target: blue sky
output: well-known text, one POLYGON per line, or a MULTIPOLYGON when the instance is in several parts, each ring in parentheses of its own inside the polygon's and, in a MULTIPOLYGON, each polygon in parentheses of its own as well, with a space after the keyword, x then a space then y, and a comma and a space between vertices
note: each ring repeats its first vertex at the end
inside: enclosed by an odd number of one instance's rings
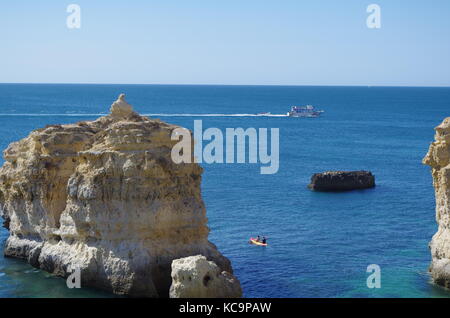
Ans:
POLYGON ((0 54, 0 82, 67 83, 228 84, 281 85, 377 85, 450 86, 450 0, 425 0, 306 0, 165 0, 119 1, 115 0, 27 1, 15 0, 0 2, 0 35, 2 43, 0 54), (367 6, 373 3, 381 6, 382 29, 370 29, 366 27, 367 6), (67 6, 73 2, 81 6, 81 29, 66 28, 67 6))

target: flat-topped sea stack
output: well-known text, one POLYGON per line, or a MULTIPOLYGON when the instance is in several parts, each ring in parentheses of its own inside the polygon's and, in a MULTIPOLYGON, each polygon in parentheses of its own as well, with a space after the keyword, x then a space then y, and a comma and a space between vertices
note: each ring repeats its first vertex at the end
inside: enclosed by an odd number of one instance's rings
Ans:
POLYGON ((81 270, 81 287, 91 286, 119 294, 150 297, 168 297, 171 284, 171 265, 173 260, 194 255, 202 255, 217 265, 221 271, 233 272, 229 260, 220 254, 215 245, 209 242, 206 212, 200 191, 202 168, 196 163, 175 164, 171 159, 171 148, 178 140, 171 140, 172 131, 179 127, 138 115, 121 95, 111 107, 111 113, 94 121, 63 125, 51 125, 34 131, 27 137, 11 144, 4 152, 5 163, 0 170, 0 212, 10 233, 4 250, 5 256, 24 259, 34 266, 66 278, 76 269, 81 270))
POLYGON ((311 183, 307 186, 312 190, 317 191, 346 191, 364 189, 371 188, 375 187, 375 176, 371 172, 367 171, 326 171, 328 172, 318 173, 314 174, 311 179, 311 183))
POLYGON ((450 288, 450 117, 444 120, 443 123, 436 127, 435 141, 432 143, 426 156, 423 160, 423 163, 431 167, 436 201, 436 220, 438 224, 438 230, 433 237, 430 246, 432 257, 432 262, 430 268, 433 280, 440 285, 450 288))

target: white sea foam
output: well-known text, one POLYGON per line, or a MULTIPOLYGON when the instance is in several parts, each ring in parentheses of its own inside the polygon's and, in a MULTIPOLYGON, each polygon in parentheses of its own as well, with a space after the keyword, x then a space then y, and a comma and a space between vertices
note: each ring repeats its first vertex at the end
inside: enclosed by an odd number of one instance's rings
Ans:
POLYGON ((1 116, 10 117, 50 117, 54 116, 61 117, 70 117, 91 116, 104 116, 108 114, 102 113, 97 114, 79 113, 70 113, 72 114, 64 113, 65 114, 52 113, 46 114, 48 113, 38 113, 40 114, 32 113, 0 113, 0 118, 1 116))
POLYGON ((287 117, 287 115, 281 114, 169 114, 160 113, 156 114, 144 114, 145 116, 166 117, 287 117))
MULTIPOLYGON (((156 113, 152 114, 150 113, 148 114, 143 114, 144 116, 159 117, 288 117, 284 114, 180 114, 160 113, 156 113)), ((104 116, 108 114, 104 113, 57 113, 38 113, 40 114, 32 113, 0 113, 0 116, 11 117, 53 117, 51 116, 60 117, 81 117, 85 116, 89 117, 96 116, 104 116)))

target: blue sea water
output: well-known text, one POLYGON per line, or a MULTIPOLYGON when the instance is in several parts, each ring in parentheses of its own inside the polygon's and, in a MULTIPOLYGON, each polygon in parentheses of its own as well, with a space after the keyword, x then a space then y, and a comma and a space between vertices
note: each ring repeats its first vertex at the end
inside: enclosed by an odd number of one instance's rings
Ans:
MULTIPOLYGON (((428 243, 436 230, 434 194, 429 168, 420 164, 434 135, 433 128, 450 115, 450 88, 350 87, 218 86, 103 85, 0 84, 0 148, 5 149, 8 144, 28 135, 31 130, 53 123, 68 123, 96 118, 102 113, 107 113, 110 105, 120 92, 127 93, 127 99, 138 112, 146 114, 192 114, 188 116, 154 116, 192 129, 194 119, 203 119, 203 127, 233 128, 280 128, 280 168, 276 175, 261 175, 258 164, 204 164, 202 191, 211 230, 210 239, 231 262, 247 297, 449 297, 450 292, 432 284, 427 270, 430 262, 428 243), (377 187, 369 190, 341 193, 318 193, 309 191, 306 187, 313 173, 329 170, 361 170, 370 170, 376 175, 377 187), (293 104, 311 104, 326 111, 321 118, 307 119, 281 117, 223 116, 219 114, 252 114, 263 112, 284 115, 293 104), (368 264, 378 264, 381 268, 381 289, 369 289, 366 285, 368 264), (249 237, 259 234, 269 236, 269 246, 264 248, 247 244, 249 237), (216 114, 209 116, 193 116, 193 114, 216 114)), ((0 297, 106 297, 110 295, 90 289, 68 290, 65 281, 33 268, 22 261, 0 257, 0 297)), ((1 250, 8 234, 3 227, 0 231, 1 250)))

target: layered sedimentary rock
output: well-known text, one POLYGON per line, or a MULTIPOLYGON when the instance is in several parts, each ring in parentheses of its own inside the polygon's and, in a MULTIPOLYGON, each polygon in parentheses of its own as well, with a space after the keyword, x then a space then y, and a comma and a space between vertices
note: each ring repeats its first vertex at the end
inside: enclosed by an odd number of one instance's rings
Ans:
POLYGON ((239 281, 237 278, 228 272, 222 270, 213 262, 207 260, 203 255, 196 255, 172 261, 172 284, 170 288, 170 298, 237 298, 242 296, 242 292, 239 281))
POLYGON ((446 287, 450 287, 450 117, 444 120, 443 123, 436 127, 435 141, 432 143, 426 156, 423 160, 423 163, 430 166, 432 170, 433 184, 435 189, 436 205, 436 220, 438 224, 438 231, 433 237, 430 246, 432 257, 432 261, 430 269, 433 279, 435 282, 446 287))
POLYGON ((81 269, 81 285, 95 287, 121 294, 155 297, 168 297, 171 280, 171 264, 174 259, 200 254, 213 261, 223 270, 232 273, 230 262, 209 242, 206 213, 200 190, 202 169, 198 164, 175 164, 171 159, 171 148, 177 141, 171 140, 171 135, 176 126, 138 115, 121 95, 111 108, 111 113, 94 121, 63 125, 52 125, 34 131, 27 137, 11 144, 4 152, 5 163, 0 170, 0 210, 11 232, 4 250, 6 256, 25 259, 34 266, 67 278, 75 268, 81 269))
POLYGON ((347 191, 361 189, 365 189, 375 187, 375 176, 371 172, 367 171, 326 171, 328 172, 318 173, 314 174, 311 179, 311 183, 307 186, 312 190, 317 191, 347 191))

